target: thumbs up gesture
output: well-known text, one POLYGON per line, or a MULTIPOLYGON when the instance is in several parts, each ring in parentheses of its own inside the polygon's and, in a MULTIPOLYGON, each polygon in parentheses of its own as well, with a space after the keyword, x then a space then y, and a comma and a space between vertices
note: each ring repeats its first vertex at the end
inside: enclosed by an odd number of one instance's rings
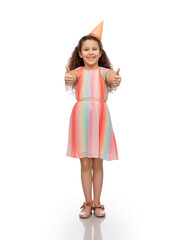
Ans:
POLYGON ((115 87, 119 86, 121 82, 121 78, 119 74, 120 68, 118 68, 112 80, 111 84, 115 87))
POLYGON ((67 72, 65 74, 65 84, 69 86, 73 84, 76 80, 77 77, 75 73, 71 72, 68 66, 66 66, 66 70, 67 72))

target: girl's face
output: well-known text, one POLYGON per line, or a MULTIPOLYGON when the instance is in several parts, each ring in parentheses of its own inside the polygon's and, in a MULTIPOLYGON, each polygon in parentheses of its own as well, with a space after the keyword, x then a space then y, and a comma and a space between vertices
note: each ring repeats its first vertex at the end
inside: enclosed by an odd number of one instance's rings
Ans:
POLYGON ((99 68, 98 64, 99 58, 100 58, 102 53, 100 51, 99 47, 98 42, 92 39, 88 40, 85 40, 82 44, 81 52, 79 52, 79 56, 82 58, 83 58, 84 63, 84 67, 88 70, 92 69, 96 69, 99 68))

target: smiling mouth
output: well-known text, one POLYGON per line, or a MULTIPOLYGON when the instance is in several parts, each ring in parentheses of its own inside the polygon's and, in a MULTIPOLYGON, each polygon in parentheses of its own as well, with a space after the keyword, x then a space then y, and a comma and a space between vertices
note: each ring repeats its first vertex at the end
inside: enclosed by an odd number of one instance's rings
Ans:
POLYGON ((92 60, 94 60, 96 58, 92 56, 91 57, 87 57, 87 59, 92 60))

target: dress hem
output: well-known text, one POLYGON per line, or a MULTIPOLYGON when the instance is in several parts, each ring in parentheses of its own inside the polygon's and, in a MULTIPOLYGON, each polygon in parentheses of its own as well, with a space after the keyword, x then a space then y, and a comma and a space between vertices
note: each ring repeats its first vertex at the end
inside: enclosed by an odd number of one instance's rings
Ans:
POLYGON ((74 158, 85 158, 83 157, 92 158, 99 158, 107 161, 118 160, 120 159, 116 157, 107 158, 104 158, 99 156, 91 155, 93 156, 88 155, 90 156, 85 155, 87 156, 82 156, 78 155, 80 156, 70 155, 66 154, 66 156, 74 158))

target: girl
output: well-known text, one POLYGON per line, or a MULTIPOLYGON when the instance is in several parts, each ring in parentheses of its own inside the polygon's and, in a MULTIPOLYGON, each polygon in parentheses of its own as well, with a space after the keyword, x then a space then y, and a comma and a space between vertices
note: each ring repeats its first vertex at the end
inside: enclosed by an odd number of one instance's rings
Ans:
POLYGON ((104 205, 99 204, 103 181, 103 160, 118 160, 118 154, 116 141, 111 121, 110 113, 106 103, 108 96, 108 92, 111 92, 117 88, 121 82, 121 78, 119 75, 119 68, 116 73, 112 70, 112 66, 103 48, 101 41, 103 21, 89 34, 80 39, 78 44, 73 52, 68 64, 66 67, 65 80, 66 89, 76 90, 75 94, 77 101, 72 110, 69 123, 69 134, 67 151, 66 156, 76 158, 80 158, 81 168, 81 179, 83 190, 85 197, 85 201, 80 208, 83 208, 79 214, 80 218, 85 218, 90 217, 93 209, 95 217, 105 217, 104 205), (93 186, 94 197, 92 201, 92 183, 93 186))

